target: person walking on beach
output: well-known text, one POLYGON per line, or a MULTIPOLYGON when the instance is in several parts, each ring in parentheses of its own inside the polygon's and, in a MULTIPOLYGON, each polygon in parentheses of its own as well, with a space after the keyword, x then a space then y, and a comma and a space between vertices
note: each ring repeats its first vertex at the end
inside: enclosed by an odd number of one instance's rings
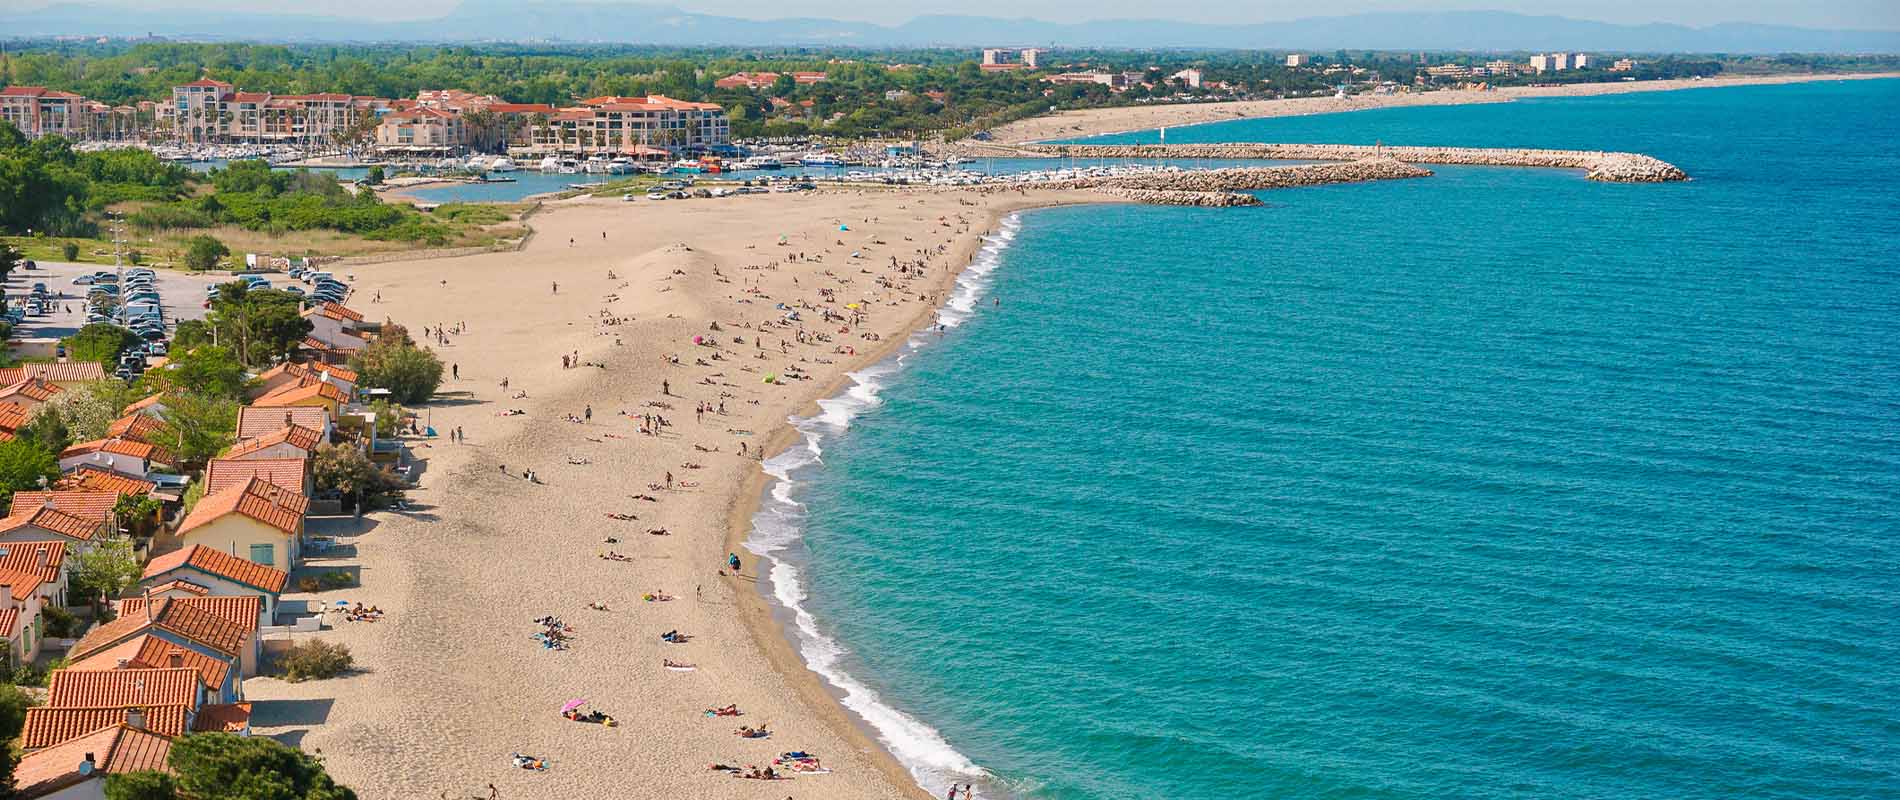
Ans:
POLYGON ((592 412, 591 405, 587 405, 584 410, 584 419, 589 422, 591 422, 592 412))
POLYGON ((558 294, 558 282, 551 282, 551 288, 553 294, 558 294))
POLYGON ((662 396, 670 396, 670 382, 663 379, 662 386, 662 396))
POLYGON ((452 363, 451 367, 452 379, 459 380, 459 363, 452 363))

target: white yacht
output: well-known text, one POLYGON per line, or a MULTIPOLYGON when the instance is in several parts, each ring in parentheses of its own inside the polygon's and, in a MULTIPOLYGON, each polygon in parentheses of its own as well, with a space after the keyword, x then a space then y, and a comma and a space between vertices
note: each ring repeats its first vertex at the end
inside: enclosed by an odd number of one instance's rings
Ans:
POLYGON ((488 170, 495 172, 511 172, 518 170, 518 165, 506 156, 496 156, 489 164, 488 170))
POLYGON ((538 166, 539 170, 544 173, 554 173, 559 171, 560 167, 560 160, 552 154, 541 159, 538 166))

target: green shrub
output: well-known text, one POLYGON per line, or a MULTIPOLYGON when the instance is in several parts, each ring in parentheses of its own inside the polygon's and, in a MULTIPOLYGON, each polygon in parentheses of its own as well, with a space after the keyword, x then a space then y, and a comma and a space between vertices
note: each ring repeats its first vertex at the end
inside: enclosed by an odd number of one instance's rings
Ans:
POLYGON ((229 253, 229 249, 221 242, 212 236, 200 235, 187 240, 186 246, 185 265, 194 270, 208 270, 216 267, 221 259, 229 253))
POLYGON ((143 259, 143 255, 141 251, 137 250, 132 250, 127 253, 127 259, 129 263, 135 266, 140 265, 143 259))
POLYGON ((42 615, 45 621, 45 633, 46 637, 61 639, 74 638, 80 629, 77 618, 69 611, 57 605, 48 605, 42 609, 42 615))
POLYGON ((70 242, 66 242, 61 245, 61 251, 64 261, 78 261, 80 248, 76 243, 70 242))
POLYGON ((127 221, 134 227, 145 230, 193 228, 206 228, 216 223, 213 215, 203 210, 184 204, 167 204, 150 206, 135 212, 127 217, 127 221))
POLYGON ((305 680, 333 678, 351 667, 353 658, 347 646, 315 639, 310 639, 294 645, 281 657, 280 663, 284 670, 284 679, 290 682, 301 682, 305 680))
POLYGON ((315 593, 315 592, 348 588, 357 585, 355 575, 348 571, 326 571, 318 574, 303 576, 299 578, 297 584, 299 591, 315 593))

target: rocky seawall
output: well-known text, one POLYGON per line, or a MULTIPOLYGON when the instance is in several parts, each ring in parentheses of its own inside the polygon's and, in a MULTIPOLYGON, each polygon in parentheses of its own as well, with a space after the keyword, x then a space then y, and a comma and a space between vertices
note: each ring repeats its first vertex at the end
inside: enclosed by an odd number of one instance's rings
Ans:
POLYGON ((1197 170, 1114 176, 1073 178, 1035 184, 1040 189, 1088 189, 1144 203, 1210 207, 1257 206, 1258 198, 1238 192, 1396 179, 1427 177, 1434 174, 1429 170, 1388 158, 1375 158, 1347 162, 1197 170))
POLYGON ((1643 154, 1616 152, 1527 149, 1299 144, 1210 143, 1166 145, 1030 145, 1018 149, 1027 153, 1060 158, 1217 159, 1258 159, 1335 161, 1393 160, 1406 163, 1509 166, 1577 169, 1585 171, 1587 179, 1610 182, 1643 183, 1687 180, 1687 173, 1671 164, 1643 154))

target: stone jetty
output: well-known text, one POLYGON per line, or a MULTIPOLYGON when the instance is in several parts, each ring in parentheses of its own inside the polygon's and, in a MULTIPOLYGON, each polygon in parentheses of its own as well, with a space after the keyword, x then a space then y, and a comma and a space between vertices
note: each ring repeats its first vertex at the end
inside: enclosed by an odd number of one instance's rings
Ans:
POLYGON ((1434 174, 1429 170, 1388 158, 1374 158, 1347 162, 1156 172, 1130 175, 1077 177, 1036 183, 1039 188, 1064 189, 1090 189, 1144 203, 1210 207, 1258 205, 1258 198, 1237 192, 1396 179, 1427 177, 1434 174))
POLYGON ((1017 149, 1025 154, 1064 158, 1209 159, 1261 159, 1315 161, 1340 161, 1393 160, 1406 163, 1509 166, 1577 169, 1585 171, 1587 179, 1610 182, 1639 183, 1679 181, 1689 178, 1680 168, 1652 157, 1635 153, 1564 150, 1313 144, 1211 143, 1163 145, 1026 145, 1017 149))

